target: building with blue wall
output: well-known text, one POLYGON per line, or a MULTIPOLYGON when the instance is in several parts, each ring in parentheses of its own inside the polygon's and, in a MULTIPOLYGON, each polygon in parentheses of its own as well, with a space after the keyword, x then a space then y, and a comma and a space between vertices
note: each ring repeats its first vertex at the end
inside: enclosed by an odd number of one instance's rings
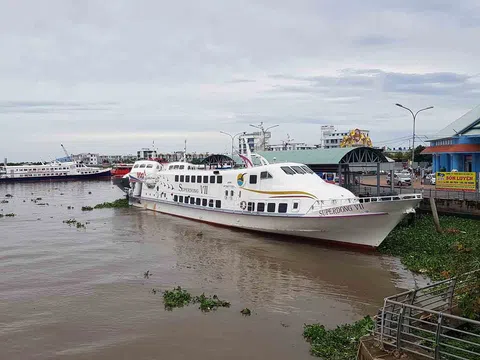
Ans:
POLYGON ((429 140, 430 146, 425 149, 421 154, 432 154, 433 162, 433 172, 458 170, 460 172, 480 172, 480 105, 473 109, 440 131, 439 133, 429 140))

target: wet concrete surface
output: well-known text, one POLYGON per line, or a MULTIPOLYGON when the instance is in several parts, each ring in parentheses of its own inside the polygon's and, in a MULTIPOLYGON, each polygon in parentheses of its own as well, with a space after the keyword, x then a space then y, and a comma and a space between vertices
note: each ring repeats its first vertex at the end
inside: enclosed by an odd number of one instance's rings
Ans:
POLYGON ((271 236, 217 227, 137 209, 98 209, 82 213, 81 207, 121 198, 123 194, 108 181, 41 183, 0 185, 0 200, 8 193, 13 195, 6 204, 0 204, 0 213, 16 213, 14 218, 0 218, 0 359, 192 359, 310 359, 309 347, 302 337, 303 323, 321 322, 329 327, 356 320, 367 314, 375 314, 384 297, 414 285, 411 275, 403 270, 396 259, 380 256, 374 252, 360 252, 293 238, 288 241, 271 236), (194 294, 216 295, 231 302, 231 307, 204 314, 194 305, 171 311, 164 310, 161 293, 153 294, 151 289, 166 290, 179 285, 194 294), (62 222, 72 217, 86 224, 86 229, 78 229, 62 222), (246 318, 239 313, 245 307, 252 309, 252 315, 246 318), (153 274, 147 279, 142 275, 148 270, 153 274), (31 200, 39 197, 43 199, 35 203, 31 200))

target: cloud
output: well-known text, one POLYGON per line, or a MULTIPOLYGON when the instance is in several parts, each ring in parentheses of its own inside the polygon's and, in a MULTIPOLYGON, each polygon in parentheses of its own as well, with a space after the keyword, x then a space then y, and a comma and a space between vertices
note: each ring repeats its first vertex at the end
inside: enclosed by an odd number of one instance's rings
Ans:
POLYGON ((321 124, 334 124, 341 128, 356 126, 370 128, 373 142, 405 137, 411 130, 409 114, 394 106, 397 101, 414 109, 434 105, 434 111, 422 113, 418 123, 418 133, 434 133, 478 104, 480 83, 478 75, 480 12, 477 0, 448 1, 444 0, 367 1, 341 0, 332 1, 298 0, 246 0, 240 3, 212 0, 163 3, 146 0, 133 1, 119 0, 113 4, 93 1, 52 0, 45 2, 15 1, 15 7, 5 0, 0 0, 0 45, 2 52, 0 59, 0 156, 7 156, 13 160, 34 160, 37 156, 57 153, 60 139, 71 141, 80 152, 136 152, 137 148, 147 146, 157 137, 159 150, 168 152, 182 147, 181 133, 193 136, 188 148, 200 151, 223 151, 230 141, 213 135, 220 130, 232 133, 250 130, 249 124, 281 125, 273 130, 272 142, 281 142, 287 132, 298 141, 319 143, 321 124))

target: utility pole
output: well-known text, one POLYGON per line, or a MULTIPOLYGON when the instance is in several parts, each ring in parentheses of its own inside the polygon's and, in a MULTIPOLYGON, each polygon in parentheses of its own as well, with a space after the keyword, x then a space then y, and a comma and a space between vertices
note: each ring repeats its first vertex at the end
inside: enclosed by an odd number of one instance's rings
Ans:
POLYGON ((410 109, 398 103, 395 104, 395 105, 402 108, 407 110, 412 114, 413 118, 413 129, 412 140, 412 144, 411 153, 412 151, 411 158, 412 163, 411 165, 413 169, 414 158, 415 154, 415 131, 416 117, 419 112, 430 109, 432 109, 435 107, 431 106, 427 107, 419 110, 415 113, 410 109))
POLYGON ((256 128, 260 130, 262 134, 262 150, 265 151, 265 143, 266 143, 265 139, 265 135, 268 130, 278 126, 280 125, 274 125, 269 127, 265 129, 262 122, 261 121, 259 125, 256 125, 250 124, 250 126, 256 128))

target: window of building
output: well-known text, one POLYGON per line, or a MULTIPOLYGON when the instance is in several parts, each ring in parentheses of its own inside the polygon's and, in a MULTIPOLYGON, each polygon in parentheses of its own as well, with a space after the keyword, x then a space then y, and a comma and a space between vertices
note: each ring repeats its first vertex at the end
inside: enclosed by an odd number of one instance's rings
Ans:
POLYGON ((224 178, 220 175, 218 176, 217 177, 217 183, 220 184, 222 183, 223 179, 224 178))
POLYGON ((197 176, 197 183, 201 183, 202 182, 201 179, 202 181, 202 176, 197 176))
POLYGON ((193 205, 195 204, 195 199, 196 198, 192 197, 190 199, 190 204, 193 205))
POLYGON ((291 167, 296 173, 301 174, 305 174, 305 171, 299 166, 293 166, 291 167))
POLYGON ((214 207, 214 203, 213 199, 210 199, 209 202, 208 206, 210 207, 214 207))
POLYGON ((294 175, 295 173, 290 167, 286 166, 282 166, 281 168, 286 174, 290 175, 294 175))
POLYGON ((196 198, 196 205, 201 205, 201 199, 200 198, 196 198))
POLYGON ((185 182, 190 182, 190 177, 191 176, 187 175, 185 177, 185 182))
POLYGON ((260 179, 269 179, 273 178, 271 174, 269 172, 265 171, 263 172, 261 172, 260 175, 260 179))
POLYGON ((267 206, 267 212, 270 212, 271 213, 275 212, 276 204, 274 203, 268 203, 267 206))
POLYGON ((215 203, 215 207, 217 208, 221 208, 221 201, 220 200, 216 200, 215 203))
POLYGON ((278 207, 278 212, 281 213, 286 213, 287 211, 287 203, 280 203, 278 207))
POLYGON ((213 175, 211 176, 210 177, 210 183, 215 183, 215 176, 213 175))
POLYGON ((248 202, 247 205, 247 210, 250 211, 255 211, 255 203, 252 202, 248 202))
POLYGON ((208 181, 208 176, 203 176, 203 183, 206 183, 207 185, 208 181))
POLYGON ((180 182, 184 182, 184 175, 180 175, 180 182))
POLYGON ((180 195, 178 198, 179 202, 183 202, 183 196, 180 195))
POLYGON ((193 183, 197 182, 196 181, 195 182, 196 178, 193 174, 191 177, 191 182, 193 183))
POLYGON ((207 199, 202 199, 202 206, 207 206, 207 199))
POLYGON ((179 175, 175 175, 175 182, 178 182, 179 180, 179 175))
POLYGON ((177 202, 178 200, 178 196, 176 195, 175 194, 173 198, 174 202, 177 202))
POLYGON ((257 175, 249 175, 249 183, 252 184, 256 184, 257 182, 257 175))

